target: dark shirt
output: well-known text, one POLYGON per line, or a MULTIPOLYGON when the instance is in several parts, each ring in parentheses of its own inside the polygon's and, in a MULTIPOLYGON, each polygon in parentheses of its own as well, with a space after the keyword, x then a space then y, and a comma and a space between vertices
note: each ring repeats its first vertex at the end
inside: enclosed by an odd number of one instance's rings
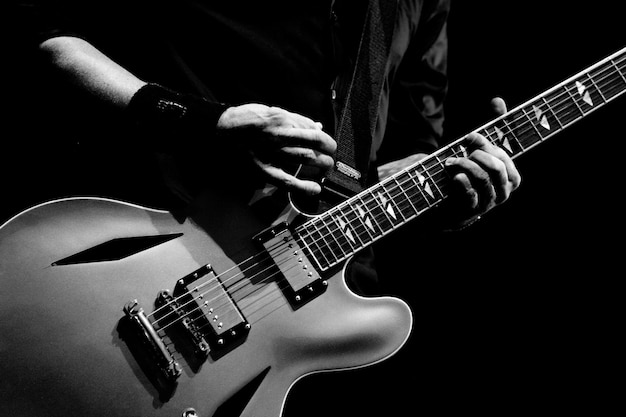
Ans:
MULTIPOLYGON (((355 6, 352 2, 327 0, 288 1, 280 0, 261 2, 251 0, 209 1, 143 1, 73 2, 65 0, 41 0, 26 8, 26 35, 34 45, 52 36, 71 35, 85 38, 144 80, 159 83, 179 91, 191 92, 229 104, 256 102, 279 106, 323 122, 331 133, 335 117, 331 103, 333 83, 339 75, 339 83, 347 84, 350 71, 344 69, 354 53, 360 35, 363 4, 355 6)), ((401 0, 378 121, 379 127, 373 145, 372 159, 377 159, 383 137, 402 136, 384 151, 382 159, 387 160, 411 153, 433 151, 442 132, 443 111, 442 106, 446 90, 446 40, 445 25, 450 1, 438 0, 401 0), (393 104, 388 100, 393 91, 393 104)), ((335 85, 335 91, 347 92, 335 85)))
MULTIPOLYGON (((48 38, 65 35, 82 37, 143 80, 158 83, 175 90, 199 95, 229 104, 260 102, 303 114, 322 122, 331 136, 343 103, 360 35, 365 3, 334 0, 273 1, 231 0, 225 2, 203 1, 134 1, 80 2, 68 0, 37 0, 20 4, 18 34, 25 46, 35 57, 38 44, 48 38)), ((35 59, 36 65, 35 83, 39 82, 37 99, 47 121, 40 125, 46 127, 45 138, 35 145, 44 147, 44 160, 49 157, 48 150, 59 154, 56 172, 62 177, 54 182, 60 196, 77 194, 102 195, 158 205, 162 202, 151 195, 161 193, 160 185, 154 189, 154 171, 160 170, 144 149, 137 152, 129 145, 139 132, 130 130, 118 113, 70 89, 35 59)), ((400 0, 396 26, 370 154, 372 161, 385 162, 419 152, 429 153, 435 150, 442 131, 444 98, 446 91, 446 21, 449 5, 447 0, 400 0)), ((54 190, 47 190, 47 197, 53 196, 54 190)))
MULTIPOLYGON (((145 81, 159 83, 177 91, 194 94, 229 104, 256 102, 282 107, 323 122, 325 129, 332 134, 345 98, 362 26, 363 8, 355 9, 354 2, 335 0, 274 0, 261 2, 253 0, 203 1, 137 1, 77 2, 66 0, 38 0, 20 5, 18 17, 24 49, 36 56, 37 45, 49 38, 65 35, 83 38, 145 81)), ((41 169, 54 175, 36 179, 45 196, 26 203, 70 195, 101 195, 153 206, 170 205, 164 183, 155 183, 163 167, 144 150, 132 150, 133 136, 143 134, 128 128, 120 114, 70 90, 38 63, 35 77, 40 110, 44 117, 45 135, 33 134, 44 138, 39 144, 27 143, 29 148, 43 147, 41 169)), ((400 0, 396 24, 369 158, 375 164, 402 158, 414 153, 430 153, 436 149, 443 130, 443 104, 447 88, 446 67, 447 47, 446 26, 450 0, 400 0)), ((362 252, 355 269, 357 274, 368 276, 372 273, 370 252, 362 252)), ((215 163, 221 155, 199 155, 200 165, 215 163)), ((368 280, 361 280, 363 292, 367 292, 368 280)))

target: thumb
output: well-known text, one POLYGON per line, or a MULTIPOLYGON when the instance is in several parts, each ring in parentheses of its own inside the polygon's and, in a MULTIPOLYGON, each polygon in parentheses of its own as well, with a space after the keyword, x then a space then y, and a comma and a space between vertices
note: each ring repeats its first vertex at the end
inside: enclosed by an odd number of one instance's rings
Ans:
POLYGON ((498 97, 496 97, 491 100, 491 105, 494 112, 499 116, 505 114, 507 111, 507 107, 505 102, 502 98, 498 97))

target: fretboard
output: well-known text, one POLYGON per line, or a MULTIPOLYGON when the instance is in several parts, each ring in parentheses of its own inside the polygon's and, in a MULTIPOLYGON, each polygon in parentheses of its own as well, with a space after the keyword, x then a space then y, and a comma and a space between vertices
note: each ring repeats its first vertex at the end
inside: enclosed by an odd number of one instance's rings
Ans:
MULTIPOLYGON (((466 156, 464 136, 437 151, 423 160, 391 176, 298 227, 296 233, 320 269, 325 270, 339 264, 355 253, 424 213, 444 200, 448 195, 449 178, 444 167, 444 161, 451 156, 466 156)), ((626 91, 626 47, 476 130, 495 145, 501 147, 513 158, 517 157, 617 98, 626 91)))

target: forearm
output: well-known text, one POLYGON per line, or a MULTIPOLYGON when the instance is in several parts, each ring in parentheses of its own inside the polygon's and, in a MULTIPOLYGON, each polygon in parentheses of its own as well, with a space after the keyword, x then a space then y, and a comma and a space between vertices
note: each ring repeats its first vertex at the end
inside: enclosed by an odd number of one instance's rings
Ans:
POLYGON ((151 146, 162 151, 169 151, 188 146, 205 146, 212 142, 217 120, 226 106, 219 103, 210 102, 198 96, 180 93, 142 80, 103 53, 87 41, 80 38, 69 36, 52 37, 38 45, 46 60, 67 84, 94 98, 101 103, 119 109, 120 118, 142 133, 134 136, 138 144, 143 139, 149 138, 151 146))
POLYGON ((61 73, 61 76, 68 80, 74 86, 106 103, 110 104, 121 109, 126 107, 135 93, 146 83, 113 61, 85 40, 74 37, 64 36, 49 39, 40 44, 39 48, 44 54, 48 62, 61 73))

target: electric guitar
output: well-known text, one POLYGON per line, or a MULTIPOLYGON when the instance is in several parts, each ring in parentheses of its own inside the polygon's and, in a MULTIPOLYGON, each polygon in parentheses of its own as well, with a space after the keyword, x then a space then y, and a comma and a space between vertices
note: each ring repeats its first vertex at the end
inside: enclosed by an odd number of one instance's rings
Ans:
MULTIPOLYGON (((214 416, 226 411, 244 388, 252 387, 248 399, 236 412, 243 416, 266 417, 281 416, 289 389, 301 378, 312 373, 367 366, 389 358, 403 346, 412 328, 412 315, 407 303, 392 297, 363 298, 350 291, 344 277, 345 266, 354 254, 440 204, 448 196, 448 182, 443 163, 447 157, 465 155, 462 137, 432 155, 316 216, 300 213, 271 186, 259 191, 247 202, 219 189, 208 192, 182 221, 169 212, 101 198, 68 198, 44 203, 20 213, 0 227, 0 415, 5 416, 214 416)), ((622 95, 626 90, 626 47, 476 130, 515 158, 622 95)))

